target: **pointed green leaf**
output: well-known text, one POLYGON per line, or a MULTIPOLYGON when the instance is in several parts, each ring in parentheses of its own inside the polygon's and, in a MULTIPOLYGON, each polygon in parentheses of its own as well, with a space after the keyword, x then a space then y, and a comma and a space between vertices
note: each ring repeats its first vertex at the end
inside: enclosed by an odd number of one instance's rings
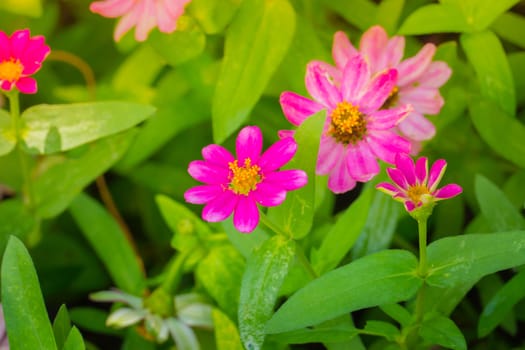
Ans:
POLYGON ((485 307, 480 317, 478 325, 478 332, 480 338, 486 336, 490 333, 507 317, 517 303, 525 297, 525 291, 523 287, 525 284, 525 270, 522 270, 509 281, 496 293, 485 307))
POLYGON ((516 13, 512 12, 507 12, 498 17, 494 22, 491 27, 491 28, 497 35, 506 40, 512 43, 521 47, 521 48, 525 48, 525 36, 521 35, 521 33, 525 32, 525 17, 516 13))
POLYGON ((70 332, 71 328, 71 323, 66 306, 62 304, 59 309, 57 314, 53 322, 53 330, 56 342, 58 349, 62 349, 70 332))
POLYGON ((417 258, 408 251, 394 250, 386 250, 374 254, 368 255, 349 264, 329 272, 308 284, 293 295, 281 306, 267 324, 267 333, 279 333, 310 326, 359 309, 407 300, 413 296, 423 282, 416 276, 417 264, 417 258))
POLYGON ((239 327, 241 340, 247 350, 256 350, 261 349, 265 336, 265 324, 271 317, 278 294, 281 285, 288 272, 290 265, 293 260, 295 251, 295 242, 280 235, 277 235, 264 242, 262 246, 254 251, 252 255, 248 259, 245 272, 242 280, 239 304, 239 327))
POLYGON ((14 133, 12 129, 11 118, 8 112, 0 108, 0 156, 7 154, 13 149, 16 143, 16 139, 14 133))
POLYGON ((232 19, 238 8, 241 0, 222 0, 220 3, 214 0, 193 0, 187 7, 188 12, 196 19, 207 34, 216 34, 222 32, 232 19))
POLYGON ((31 258, 23 243, 12 235, 9 240, 2 260, 1 277, 1 288, 2 304, 6 326, 8 334, 10 349, 57 350, 51 324, 49 320, 35 269, 31 258))
POLYGON ((272 335, 271 339, 283 344, 296 344, 317 343, 321 342, 326 343, 335 343, 344 342, 355 337, 358 333, 358 329, 338 328, 324 328, 320 327, 318 328, 306 328, 288 332, 272 335))
POLYGON ((380 308, 383 312, 396 321, 402 326, 405 327, 409 326, 412 322, 412 316, 408 310, 398 304, 388 304, 384 305, 381 305, 380 308))
POLYGON ((512 231, 487 234, 471 234, 444 238, 430 244, 428 248, 429 275, 426 280, 429 285, 440 287, 453 287, 471 281, 475 282, 484 276, 502 270, 525 264, 525 231, 512 231))
POLYGON ((243 346, 242 346, 237 328, 233 322, 224 314, 218 309, 213 309, 212 314, 214 324, 215 338, 216 342, 217 350, 243 350, 243 346))
POLYGON ((411 13, 401 26, 399 30, 399 34, 406 35, 414 35, 440 33, 457 32, 467 32, 472 30, 471 26, 461 12, 459 8, 451 4, 430 4, 421 7, 411 13))
POLYGON ((378 5, 376 16, 376 23, 380 25, 390 34, 395 34, 398 27, 398 22, 403 10, 405 4, 405 0, 382 0, 378 5))
POLYGON ((370 0, 335 1, 331 0, 323 0, 324 4, 340 15, 347 21, 363 31, 367 30, 371 26, 375 23, 375 14, 377 11, 377 6, 375 2, 370 0))
POLYGON ((39 105, 31 107, 22 113, 23 130, 22 134, 25 145, 31 153, 49 154, 64 151, 128 129, 145 120, 154 112, 154 108, 150 106, 126 102, 96 102, 92 103, 85 103, 61 105, 39 105))
POLYGON ((465 339, 459 328, 455 324, 452 320, 446 317, 438 315, 432 315, 432 316, 424 320, 419 330, 419 334, 424 341, 428 344, 445 346, 444 347, 456 350, 467 350, 467 345, 465 339))
POLYGON ((365 325, 364 330, 367 334, 371 334, 376 336, 380 336, 386 338, 387 340, 394 341, 396 337, 400 335, 399 329, 390 323, 382 321, 368 320, 365 325))
POLYGON ((63 350, 85 350, 86 348, 84 341, 81 334, 78 329, 74 325, 71 329, 62 349, 63 350))
POLYGON ((286 169, 302 169, 307 173, 308 179, 307 185, 302 188, 287 193, 287 199, 279 206, 268 209, 268 217, 281 229, 288 235, 295 239, 299 239, 307 235, 310 230, 312 225, 315 207, 315 170, 321 134, 326 117, 326 112, 323 110, 309 117, 297 130, 294 137, 296 139, 298 146, 297 152, 292 160, 287 164, 286 169))
POLYGON ((476 73, 479 82, 481 94, 485 97, 497 103, 503 111, 512 116, 515 116, 516 104, 515 90, 513 78, 504 48, 496 35, 488 30, 482 32, 463 34, 460 38, 460 43, 476 73), (486 52, 492 53, 488 56, 486 52))
POLYGON ((125 237, 120 227, 111 215, 98 203, 95 200, 84 194, 79 194, 71 204, 70 211, 73 217, 81 229, 85 237, 90 243, 95 251, 106 267, 117 287, 126 292, 140 296, 145 283, 141 269, 130 244, 125 237))
POLYGON ((8 240, 10 236, 15 236, 23 240, 36 228, 36 222, 34 217, 21 200, 17 199, 1 200, 0 202, 0 252, 3 252, 8 240))
POLYGON ((244 0, 238 12, 230 26, 226 38, 222 67, 217 84, 212 107, 213 133, 215 142, 220 144, 239 127, 248 117, 253 107, 260 97, 269 81, 285 54, 291 42, 295 25, 295 12, 287 0, 274 1, 254 0, 244 0))
POLYGON ((519 0, 501 0, 497 1, 489 0, 441 0, 440 2, 444 5, 452 5, 460 9, 465 19, 474 30, 479 31, 486 29, 491 23, 503 13, 519 2, 519 0))

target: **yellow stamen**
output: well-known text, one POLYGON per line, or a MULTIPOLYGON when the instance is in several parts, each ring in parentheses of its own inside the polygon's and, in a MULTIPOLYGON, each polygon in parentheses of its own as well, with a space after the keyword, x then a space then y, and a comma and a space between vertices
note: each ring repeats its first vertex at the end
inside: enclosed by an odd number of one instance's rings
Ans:
POLYGON ((6 81, 13 82, 18 80, 22 74, 24 68, 18 59, 10 58, 11 59, 0 62, 0 81, 6 81))
POLYGON ((421 196, 426 195, 430 194, 430 193, 427 187, 423 185, 417 185, 415 186, 410 186, 407 192, 407 194, 411 201, 417 205, 418 204, 422 202, 421 196))
POLYGON ((261 169, 258 165, 251 165, 251 159, 247 157, 244 161, 244 165, 240 167, 238 165, 238 160, 233 161, 228 163, 229 168, 231 172, 229 178, 230 182, 229 187, 234 193, 244 195, 248 195, 249 193, 257 188, 257 184, 261 182, 264 176, 260 173, 261 169))
POLYGON ((393 107, 397 104, 399 97, 399 88, 396 86, 394 86, 388 97, 381 107, 381 109, 388 109, 393 107))
POLYGON ((344 101, 337 104, 336 108, 331 112, 331 124, 328 132, 339 142, 346 145, 351 143, 354 144, 363 139, 364 136, 367 130, 366 126, 367 124, 363 115, 359 110, 358 106, 355 106, 350 103, 344 101))

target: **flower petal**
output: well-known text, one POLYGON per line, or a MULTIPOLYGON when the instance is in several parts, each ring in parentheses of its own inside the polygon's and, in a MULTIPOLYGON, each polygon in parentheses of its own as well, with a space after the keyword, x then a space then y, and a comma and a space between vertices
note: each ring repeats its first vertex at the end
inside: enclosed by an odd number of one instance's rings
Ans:
POLYGON ((253 164, 257 163, 259 159, 262 149, 263 143, 263 139, 262 134, 258 126, 247 126, 242 129, 239 133, 236 140, 236 151, 237 157, 239 164, 243 164, 246 158, 250 158, 252 163, 253 164))
POLYGON ((397 169, 401 171, 409 186, 416 186, 416 180, 415 165, 413 159, 405 153, 397 153, 395 160, 395 164, 397 169))
POLYGON ((132 9, 124 15, 118 22, 114 34, 114 40, 118 42, 130 29, 136 25, 139 19, 140 12, 135 10, 136 9, 132 9))
POLYGON ((379 64, 381 60, 384 50, 388 43, 388 38, 387 34, 384 29, 380 26, 376 25, 367 30, 362 36, 360 42, 360 47, 359 51, 365 58, 369 62, 372 72, 377 72, 379 69, 379 64))
POLYGON ((222 221, 229 217, 235 208, 237 204, 239 196, 228 190, 223 192, 212 200, 207 203, 203 209, 202 214, 203 220, 210 222, 217 222, 222 221))
POLYGON ((430 88, 439 88, 447 82, 453 72, 446 62, 442 61, 435 61, 430 64, 428 68, 421 76, 418 80, 419 85, 430 88))
POLYGON ((27 28, 23 30, 19 30, 14 32, 10 37, 11 51, 12 56, 16 58, 22 57, 30 39, 30 32, 27 28))
POLYGON ((278 141, 269 147, 263 154, 260 159, 258 163, 264 173, 273 171, 281 167, 287 163, 292 159, 295 154, 297 150, 297 145, 296 141, 292 138, 285 138, 278 141))
POLYGON ((344 100, 353 103, 358 100, 363 93, 363 89, 370 79, 370 67, 361 55, 356 54, 348 61, 343 71, 343 78, 341 86, 341 93, 344 100))
POLYGON ((447 184, 445 186, 433 193, 434 197, 438 200, 441 200, 451 198, 458 195, 463 192, 462 191, 462 187, 456 184, 447 184))
POLYGON ((89 7, 90 11, 101 15, 105 17, 114 18, 122 16, 130 11, 134 2, 133 0, 107 0, 103 1, 99 1, 91 3, 89 7))
POLYGON ((281 107, 286 118, 291 124, 298 126, 302 124, 302 122, 310 116, 324 108, 321 104, 299 95, 293 92, 283 92, 280 97, 280 101, 281 107))
POLYGON ((377 130, 368 135, 366 139, 373 153, 380 159, 390 164, 394 164, 395 160, 395 155, 398 153, 410 153, 410 142, 398 135, 391 131, 381 131, 377 130))
POLYGON ((376 189, 377 189, 389 195, 393 196, 401 194, 401 193, 398 188, 390 183, 386 182, 382 182, 376 185, 376 189))
POLYGON ((177 22, 178 17, 172 17, 167 9, 166 3, 169 1, 161 2, 163 1, 157 1, 155 5, 155 15, 157 20, 157 24, 159 31, 165 33, 169 33, 173 32, 176 28, 177 22))
POLYGON ((33 94, 37 92, 37 83, 35 79, 30 77, 23 77, 18 80, 15 84, 19 91, 26 94, 33 94))
MULTIPOLYGON (((388 175, 390 178, 399 189, 404 191, 408 190, 409 185, 402 171, 396 168, 387 168, 386 170, 388 175)), ((403 191, 399 191, 400 193, 403 191)))
POLYGON ((196 186, 189 189, 184 193, 184 197, 186 202, 194 204, 204 204, 212 200, 221 194, 225 190, 219 185, 203 185, 199 186, 196 186))
POLYGON ((264 183, 270 183, 278 186, 283 188, 288 191, 295 190, 304 186, 307 184, 308 180, 307 174, 301 170, 289 169, 291 170, 284 170, 270 173, 265 176, 264 183))
POLYGON ((155 14, 155 7, 153 1, 144 1, 137 3, 135 10, 140 13, 137 23, 135 33, 135 39, 140 42, 142 42, 146 40, 150 32, 157 24, 157 20, 155 14))
POLYGON ((404 86, 416 81, 422 76, 425 71, 429 66, 436 51, 436 47, 433 43, 429 43, 424 45, 422 49, 414 56, 403 61, 397 67, 399 75, 398 84, 400 86, 404 86))
POLYGON ((368 115, 370 117, 366 120, 368 121, 367 128, 375 130, 388 130, 392 128, 402 121, 412 110, 412 107, 409 105, 404 105, 399 107, 388 109, 381 110, 372 113, 368 115))
POLYGON ((349 59, 358 53, 357 49, 352 45, 347 35, 343 31, 339 31, 334 34, 332 53, 333 57, 337 67, 341 70, 343 70, 345 66, 349 59))
POLYGON ((427 187, 428 187, 431 193, 435 191, 444 174, 447 165, 446 161, 442 159, 438 159, 438 160, 434 162, 430 170, 428 183, 427 187))
POLYGON ((378 65, 375 72, 380 71, 385 69, 394 68, 399 64, 404 54, 405 42, 405 38, 402 36, 394 36, 389 40, 378 62, 378 65))
POLYGON ((202 155, 205 161, 212 164, 223 167, 228 168, 228 163, 234 161, 235 159, 229 151, 223 147, 215 144, 212 144, 207 146, 202 149, 202 155))
POLYGON ((11 56, 11 47, 9 38, 5 32, 1 31, 0 32, 0 61, 8 60, 11 56))
POLYGON ((255 201, 249 196, 240 196, 235 209, 233 220, 234 225, 239 232, 245 233, 249 233, 253 231, 257 226, 259 222, 259 212, 255 201))
POLYGON ((325 107, 334 108, 341 100, 341 95, 327 71, 320 65, 315 62, 308 64, 306 75, 306 87, 309 93, 314 99, 325 107))
POLYGON ((336 193, 343 193, 348 191, 354 188, 357 182, 352 178, 348 172, 348 169, 346 165, 345 159, 341 158, 337 163, 331 171, 329 175, 328 183, 328 187, 332 192, 336 193))
POLYGON ((201 182, 208 184, 224 184, 228 183, 229 169, 222 167, 216 165, 205 161, 199 160, 191 161, 188 167, 188 173, 195 179, 201 182))
POLYGON ((426 157, 420 157, 416 162, 415 167, 415 171, 416 179, 419 185, 426 185, 427 178, 428 174, 428 158, 426 157))
POLYGON ((412 140, 419 141, 423 141, 428 140, 434 137, 436 131, 434 126, 428 119, 418 112, 412 111, 406 118, 401 121, 398 125, 399 131, 404 135, 405 135, 412 140))
POLYGON ((282 187, 277 184, 272 183, 265 181, 258 184, 257 189, 251 192, 250 196, 257 202, 263 206, 268 207, 280 205, 286 198, 286 190, 282 187))
POLYGON ((330 173, 340 159, 344 158, 346 154, 346 149, 344 145, 336 142, 331 136, 326 136, 321 138, 319 151, 318 158, 316 166, 316 173, 322 175, 330 173))
POLYGON ((444 103, 444 99, 440 94, 438 89, 434 88, 427 88, 419 86, 418 87, 400 90, 399 96, 399 100, 401 103, 410 104, 415 108, 413 109, 420 113, 434 115, 439 113, 444 103))
POLYGON ((390 69, 379 74, 372 80, 367 88, 367 92, 361 97, 358 103, 365 113, 369 113, 378 110, 384 103, 387 100, 396 84, 397 75, 397 71, 394 69, 390 69))
POLYGON ((368 181, 380 172, 379 165, 374 155, 366 142, 361 142, 356 145, 348 147, 348 151, 346 157, 346 162, 349 174, 357 181, 364 182, 368 181))
POLYGON ((404 201, 404 204, 407 211, 409 212, 413 211, 416 207, 416 206, 412 201, 408 200, 404 201))

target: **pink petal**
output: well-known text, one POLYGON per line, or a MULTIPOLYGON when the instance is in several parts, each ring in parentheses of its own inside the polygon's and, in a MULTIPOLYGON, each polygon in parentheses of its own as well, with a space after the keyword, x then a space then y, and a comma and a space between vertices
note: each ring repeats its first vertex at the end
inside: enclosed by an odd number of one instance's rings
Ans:
POLYGON ((406 88, 401 89, 399 93, 399 100, 401 103, 410 104, 415 108, 413 109, 420 113, 433 115, 439 113, 444 103, 444 101, 438 90, 435 88, 427 88, 419 86, 420 87, 406 89, 406 88))
POLYGON ((401 171, 409 186, 416 186, 416 180, 415 165, 413 159, 405 153, 398 153, 395 158, 395 162, 397 169, 401 171))
POLYGON ((442 159, 437 159, 439 160, 435 161, 430 170, 428 183, 427 186, 429 190, 431 193, 435 191, 444 174, 447 165, 446 161, 442 159))
POLYGON ((307 184, 308 180, 307 174, 301 170, 281 170, 283 171, 273 172, 265 175, 264 183, 271 183, 272 185, 281 187, 288 191, 295 190, 304 186, 307 184))
POLYGON ((203 185, 199 186, 196 186, 189 189, 184 193, 184 197, 186 202, 194 204, 204 204, 212 200, 221 194, 225 190, 219 185, 203 185))
POLYGON ((346 148, 342 143, 337 143, 331 136, 321 137, 319 152, 316 167, 316 173, 322 175, 329 174, 339 161, 346 156, 346 148))
POLYGON ((392 128, 402 121, 412 110, 411 105, 402 105, 404 106, 384 110, 380 110, 376 112, 369 114, 367 128, 375 130, 388 130, 392 128))
POLYGON ((199 160, 191 161, 188 167, 188 173, 195 179, 201 182, 208 184, 225 184, 229 182, 228 177, 229 173, 229 169, 222 167, 216 165, 208 162, 199 160))
POLYGON ((314 99, 325 107, 334 108, 341 100, 341 95, 327 71, 318 64, 314 62, 307 65, 306 79, 305 77, 307 90, 314 99))
POLYGON ((223 147, 219 145, 212 144, 207 146, 202 149, 202 155, 205 161, 212 164, 222 167, 228 168, 228 163, 233 162, 235 159, 229 151, 223 147))
POLYGON ((412 201, 408 200, 407 199, 404 203, 406 210, 409 212, 413 211, 416 207, 416 206, 412 201))
POLYGON ((253 199, 248 196, 240 196, 237 204, 235 209, 233 221, 234 225, 239 232, 245 233, 249 233, 253 231, 257 226, 259 222, 259 212, 256 203, 253 199))
POLYGON ((177 18, 181 16, 184 12, 184 7, 192 0, 180 0, 176 1, 164 0, 164 4, 166 8, 169 13, 173 18, 177 18))
POLYGON ((91 3, 89 9, 93 12, 101 15, 105 17, 114 18, 119 17, 129 12, 134 4, 134 0, 107 0, 103 1, 99 1, 91 3))
POLYGON ((17 58, 22 57, 30 39, 30 32, 27 28, 23 30, 16 31, 12 34, 10 38, 11 46, 11 52, 12 56, 17 58))
POLYGON ((358 52, 351 43, 346 34, 341 31, 339 31, 334 34, 332 53, 333 57, 336 64, 339 69, 343 70, 343 69, 350 58, 359 53, 358 52))
POLYGON ((369 62, 372 72, 377 72, 379 69, 379 64, 381 60, 384 50, 388 43, 388 38, 387 34, 384 29, 380 26, 376 25, 367 30, 362 36, 361 38, 359 51, 365 58, 369 62))
POLYGON ((361 142, 354 146, 349 146, 346 158, 347 168, 350 175, 352 177, 357 181, 364 182, 368 181, 379 173, 380 169, 377 161, 366 142, 361 142))
POLYGON ((286 198, 286 190, 281 187, 275 185, 271 183, 265 181, 258 184, 256 190, 250 193, 253 199, 260 204, 266 207, 276 206, 281 204, 286 198))
POLYGON ((423 141, 428 140, 434 137, 436 131, 434 125, 425 117, 421 114, 417 112, 413 111, 404 119, 397 125, 399 129, 402 134, 413 140, 419 141, 423 141))
POLYGON ((365 113, 369 113, 377 110, 381 107, 390 95, 392 91, 395 86, 397 77, 397 71, 394 69, 389 69, 389 70, 379 74, 371 81, 366 93, 362 96, 358 102, 359 105, 365 113))
POLYGON ((240 164, 244 164, 244 160, 250 157, 252 165, 258 162, 262 149, 263 143, 263 139, 262 134, 258 126, 247 126, 242 129, 239 133, 236 140, 236 150, 237 158, 240 164))
POLYGON ((49 46, 45 45, 45 38, 42 36, 35 36, 29 41, 25 51, 20 59, 21 62, 24 67, 23 72, 24 75, 29 75, 34 73, 40 69, 42 61, 46 58, 50 51, 49 46))
POLYGON ((438 200, 447 199, 458 195, 462 193, 462 189, 459 185, 455 184, 450 184, 446 185, 440 189, 438 189, 434 194, 433 192, 434 197, 438 200))
MULTIPOLYGON (((394 183, 394 184, 398 186, 399 190, 407 190, 409 185, 402 171, 396 168, 387 168, 387 173, 390 178, 394 183)), ((401 191, 397 191, 400 192, 401 194, 401 191)))
POLYGON ((410 142, 394 133, 390 131, 382 131, 376 130, 372 133, 369 133, 366 139, 374 154, 380 159, 388 163, 393 164, 395 161, 395 157, 397 153, 410 153, 410 142))
POLYGON ((310 64, 315 65, 321 68, 321 70, 324 70, 337 87, 338 86, 339 86, 342 79, 342 69, 340 69, 326 62, 317 60, 314 60, 309 62, 310 64))
POLYGON ((329 175, 328 183, 328 187, 332 192, 336 193, 343 193, 348 191, 354 188, 357 182, 352 178, 348 172, 346 164, 345 159, 339 159, 338 163, 334 167, 329 175))
POLYGON ((24 77, 20 78, 15 84, 19 91, 26 94, 33 94, 37 92, 37 83, 35 79, 30 77, 24 77))
POLYGON ((418 184, 422 185, 426 185, 427 178, 428 174, 428 158, 426 157, 420 157, 416 162, 415 168, 415 172, 417 181, 418 184))
POLYGON ((140 15, 137 22, 135 33, 135 39, 140 42, 145 41, 147 38, 150 32, 157 24, 157 18, 156 18, 154 2, 150 1, 142 1, 136 5, 137 9, 135 10, 140 11, 140 15))
POLYGON ((278 141, 269 147, 263 154, 260 159, 258 163, 264 173, 273 171, 281 167, 287 163, 292 159, 295 154, 297 150, 297 144, 293 138, 285 138, 278 141))
POLYGON ((11 58, 11 47, 9 38, 5 32, 1 31, 0 32, 0 62, 8 59, 11 58))
POLYGON ((155 8, 155 12, 157 20, 157 24, 160 31, 164 33, 169 33, 173 32, 176 28, 177 21, 178 17, 172 17, 167 10, 166 5, 162 2, 157 2, 155 8))
POLYGON ((382 54, 375 71, 373 73, 380 71, 385 69, 394 68, 399 64, 404 54, 405 38, 401 36, 393 36, 388 42, 382 54))
POLYGON ((389 195, 394 196, 400 194, 400 192, 398 188, 390 183, 386 182, 382 182, 376 185, 376 189, 377 189, 389 195))
POLYGON ((370 67, 361 55, 354 55, 348 62, 344 68, 343 73, 343 78, 341 86, 341 92, 344 100, 353 103, 358 100, 363 93, 363 89, 370 79, 370 67))
POLYGON ((210 201, 208 203, 203 209, 202 213, 202 217, 205 221, 212 222, 217 222, 222 221, 229 217, 235 208, 238 201, 238 197, 233 192, 229 191, 223 191, 221 194, 210 201))
POLYGON ((6 91, 11 91, 12 87, 14 84, 15 83, 5 80, 0 80, 0 88, 6 91))
POLYGON ((140 14, 141 13, 134 8, 127 13, 119 20, 114 33, 114 40, 119 41, 124 35, 126 33, 133 27, 137 24, 140 14))
POLYGON ((436 47, 433 43, 429 43, 424 45, 422 49, 414 56, 403 61, 397 67, 399 75, 398 86, 404 86, 413 82, 417 81, 429 66, 436 51, 436 47))
POLYGON ((316 113, 324 108, 321 104, 304 97, 292 92, 283 92, 280 97, 280 103, 284 114, 288 121, 294 125, 298 126, 302 124, 302 122, 310 116, 316 113))
POLYGON ((430 64, 428 68, 421 76, 417 82, 422 86, 432 88, 439 88, 447 82, 453 72, 446 62, 440 61, 435 61, 430 64))
POLYGON ((279 130, 277 133, 279 138, 282 139, 289 137, 294 137, 295 135, 295 131, 293 130, 279 130))

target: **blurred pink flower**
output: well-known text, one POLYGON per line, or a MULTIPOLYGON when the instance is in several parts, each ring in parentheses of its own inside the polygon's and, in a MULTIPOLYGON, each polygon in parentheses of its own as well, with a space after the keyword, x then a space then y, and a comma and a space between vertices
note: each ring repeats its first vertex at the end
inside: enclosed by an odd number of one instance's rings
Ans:
POLYGON ((405 38, 401 36, 394 36, 389 39, 387 34, 381 26, 373 26, 362 35, 360 42, 359 51, 352 45, 345 33, 341 32, 335 33, 332 52, 336 67, 331 68, 336 71, 333 75, 337 81, 342 71, 349 60, 358 53, 362 54, 369 64, 372 75, 381 72, 386 69, 396 68, 398 72, 398 78, 389 98, 385 103, 384 108, 406 104, 413 105, 413 110, 397 127, 399 133, 407 138, 413 143, 412 152, 416 154, 419 150, 421 141, 430 140, 435 134, 435 127, 423 114, 435 115, 439 113, 444 103, 443 99, 439 92, 439 88, 446 83, 451 74, 451 70, 445 61, 432 61, 436 48, 434 44, 426 43, 415 56, 402 60, 404 54, 405 38))
POLYGON ((14 85, 21 93, 32 94, 37 92, 37 83, 35 79, 29 76, 40 70, 43 61, 49 53, 51 49, 45 43, 45 37, 38 35, 31 38, 29 29, 15 31, 10 37, 2 31, 0 31, 0 88, 6 91, 11 91, 14 85))
POLYGON ((145 41, 151 30, 156 26, 162 33, 170 33, 175 31, 178 18, 184 13, 184 7, 192 0, 103 0, 91 3, 90 10, 105 17, 113 18, 122 17, 118 23, 114 33, 114 40, 119 41, 132 27, 136 26, 135 37, 137 41, 145 41))
POLYGON ((393 183, 383 182, 378 184, 376 188, 387 194, 391 195, 394 199, 404 203, 406 210, 410 212, 427 204, 432 204, 437 201, 447 199, 458 195, 462 192, 462 188, 456 184, 449 184, 439 189, 437 187, 445 171, 447 163, 442 159, 436 160, 428 173, 428 159, 424 157, 419 158, 415 164, 411 157, 405 154, 397 154, 395 164, 397 168, 388 168, 387 172, 393 183))
POLYGON ((2 305, 0 302, 0 350, 9 350, 9 344, 6 329, 5 321, 3 311, 2 305))
POLYGON ((213 144, 206 147, 202 150, 203 160, 192 161, 189 165, 188 171, 192 177, 205 184, 191 188, 184 195, 187 202, 195 204, 206 204, 202 213, 202 219, 211 222, 216 222, 224 220, 234 212, 233 222, 235 227, 241 232, 248 233, 254 230, 259 221, 259 213, 256 203, 266 207, 279 205, 286 199, 286 192, 303 187, 307 182, 307 174, 301 170, 277 170, 289 162, 296 153, 297 145, 294 139, 290 137, 281 139, 271 146, 261 155, 263 140, 260 129, 255 126, 247 126, 240 131, 236 141, 236 158, 227 150, 221 146, 213 144))
POLYGON ((395 69, 385 70, 372 78, 369 64, 359 55, 355 55, 345 64, 339 85, 335 83, 325 65, 319 62, 312 62, 307 66, 306 81, 307 90, 314 100, 306 98, 292 92, 284 92, 279 99, 286 118, 293 124, 297 126, 311 115, 326 108, 327 116, 321 141, 316 169, 317 174, 329 174, 328 187, 335 193, 342 193, 350 190, 356 185, 356 181, 367 182, 379 172, 378 158, 389 163, 394 163, 396 153, 409 153, 411 144, 392 130, 411 110, 411 106, 405 105, 390 109, 380 109, 388 98, 396 82, 397 73, 395 69))

